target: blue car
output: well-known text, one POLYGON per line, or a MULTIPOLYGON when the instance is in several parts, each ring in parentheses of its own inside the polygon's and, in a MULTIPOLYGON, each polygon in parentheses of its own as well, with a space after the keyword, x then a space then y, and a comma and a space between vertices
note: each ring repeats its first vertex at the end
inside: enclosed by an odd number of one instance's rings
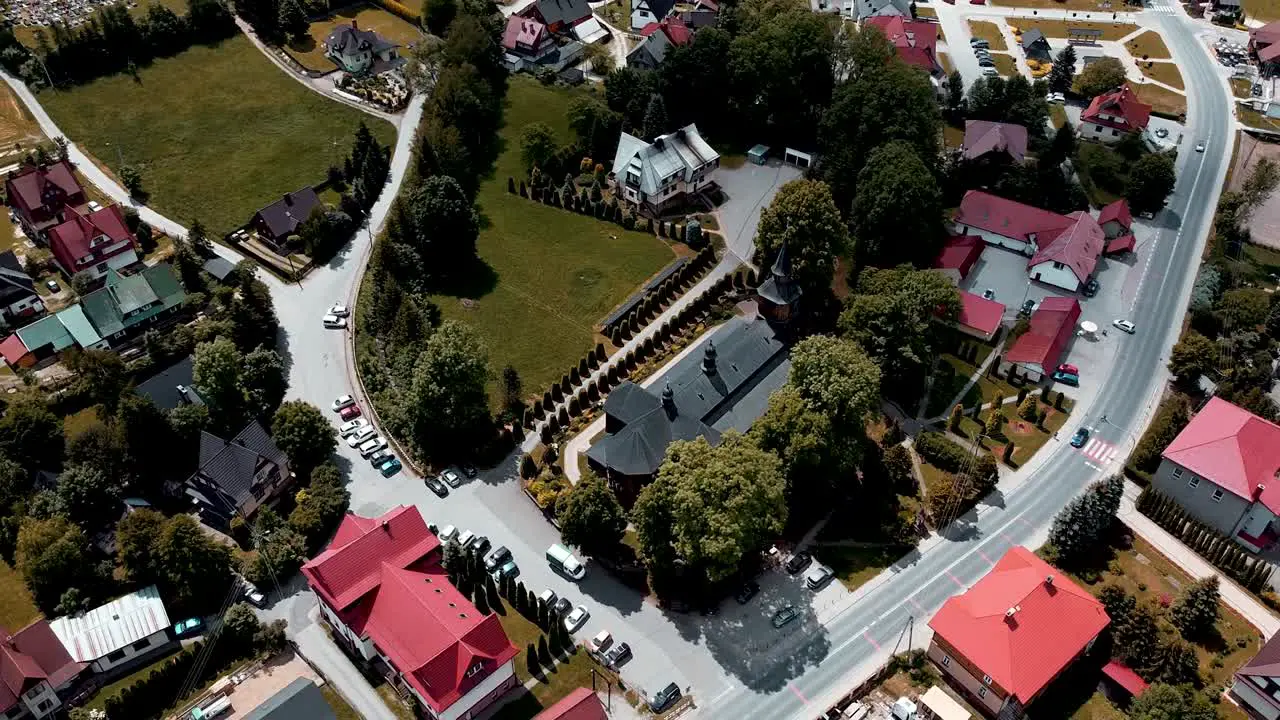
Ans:
POLYGON ((1070 386, 1077 387, 1079 384, 1079 378, 1077 375, 1061 371, 1057 371, 1052 375, 1053 380, 1070 386))
POLYGON ((174 634, 178 638, 183 638, 202 633, 204 625, 201 619, 197 617, 193 617, 176 623, 173 627, 174 634))
POLYGON ((1071 446, 1077 448, 1083 447, 1089 438, 1090 437, 1090 433, 1088 429, 1082 427, 1075 432, 1070 441, 1071 446))
POLYGON ((391 457, 379 465, 379 470, 384 477, 389 477, 399 472, 402 468, 401 461, 395 457, 391 457))

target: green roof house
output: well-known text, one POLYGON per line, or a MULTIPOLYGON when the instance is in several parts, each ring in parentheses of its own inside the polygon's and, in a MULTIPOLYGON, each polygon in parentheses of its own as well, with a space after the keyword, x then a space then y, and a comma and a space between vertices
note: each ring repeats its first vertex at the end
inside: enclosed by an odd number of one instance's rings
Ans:
POLYGON ((145 269, 138 274, 123 276, 113 270, 108 271, 104 287, 83 297, 81 303, 84 313, 102 339, 112 339, 121 337, 130 330, 171 311, 182 304, 185 294, 171 265, 163 263, 145 269))
POLYGON ((99 349, 104 348, 108 345, 100 336, 88 318, 82 306, 78 304, 56 313, 56 317, 82 349, 99 349))
POLYGON ((49 315, 36 322, 19 329, 16 333, 28 350, 40 357, 59 352, 75 344, 73 337, 58 319, 56 315, 49 315))

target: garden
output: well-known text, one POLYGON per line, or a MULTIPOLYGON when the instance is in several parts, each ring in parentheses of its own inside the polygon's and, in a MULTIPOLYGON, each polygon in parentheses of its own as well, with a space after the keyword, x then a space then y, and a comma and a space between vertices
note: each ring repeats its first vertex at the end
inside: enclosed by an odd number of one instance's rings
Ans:
POLYGON ((290 42, 286 47, 287 53, 307 70, 326 72, 336 69, 335 65, 325 57, 324 41, 335 28, 355 22, 359 29, 373 31, 402 47, 401 54, 407 55, 407 49, 422 40, 423 34, 417 27, 381 8, 362 3, 343 8, 325 17, 313 20, 310 24, 307 36, 299 41, 290 42))

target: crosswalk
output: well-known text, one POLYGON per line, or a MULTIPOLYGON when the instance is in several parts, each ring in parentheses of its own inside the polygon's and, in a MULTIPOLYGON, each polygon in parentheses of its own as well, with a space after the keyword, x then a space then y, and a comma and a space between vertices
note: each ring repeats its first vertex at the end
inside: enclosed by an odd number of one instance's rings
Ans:
POLYGON ((1085 446, 1080 449, 1081 453, 1096 463, 1095 467, 1105 467, 1114 461, 1120 449, 1115 445, 1095 438, 1088 441, 1085 446))
POLYGON ((1153 13, 1173 15, 1178 13, 1178 8, 1172 4, 1152 4, 1147 7, 1146 10, 1153 13))

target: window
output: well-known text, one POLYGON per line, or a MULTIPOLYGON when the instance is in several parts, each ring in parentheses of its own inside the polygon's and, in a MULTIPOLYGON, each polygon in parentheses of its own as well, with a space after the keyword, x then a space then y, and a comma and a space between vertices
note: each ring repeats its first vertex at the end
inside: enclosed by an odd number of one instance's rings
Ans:
POLYGON ((979 692, 978 694, 979 698, 985 698, 985 697, 987 693, 987 689, 984 685, 984 687, 979 688, 979 692))
POLYGON ((940 664, 944 667, 948 667, 952 659, 948 655, 944 655, 940 664))
POLYGON ((1198 487, 1200 480, 1199 476, 1192 475, 1188 482, 1188 487, 1193 488, 1198 487))
POLYGON ((1179 467, 1175 467, 1172 474, 1172 478, 1176 480, 1181 478, 1184 473, 1183 468, 1179 467))
POLYGON ((992 678, 988 675, 984 675, 983 677, 983 681, 984 685, 988 685, 992 682, 992 678))
POLYGON ((1224 491, 1220 488, 1214 490, 1212 497, 1213 502, 1219 502, 1223 499, 1224 491))
POLYGON ((146 637, 132 644, 132 648, 136 651, 140 651, 150 647, 151 641, 150 637, 146 637))
POLYGON ((1063 263, 1055 261, 1054 264, 1054 269, 1059 270, 1063 269, 1065 266, 1063 263))
POLYGON ((53 701, 49 699, 45 699, 40 702, 37 706, 38 711, 42 713, 51 708, 53 704, 53 701))
POLYGON ((1111 135, 1114 136, 1118 136, 1118 134, 1119 134, 1117 130, 1113 128, 1111 131, 1111 135))
POLYGON ((108 654, 105 659, 109 662, 116 662, 124 658, 125 654, 123 649, 121 649, 108 654))

